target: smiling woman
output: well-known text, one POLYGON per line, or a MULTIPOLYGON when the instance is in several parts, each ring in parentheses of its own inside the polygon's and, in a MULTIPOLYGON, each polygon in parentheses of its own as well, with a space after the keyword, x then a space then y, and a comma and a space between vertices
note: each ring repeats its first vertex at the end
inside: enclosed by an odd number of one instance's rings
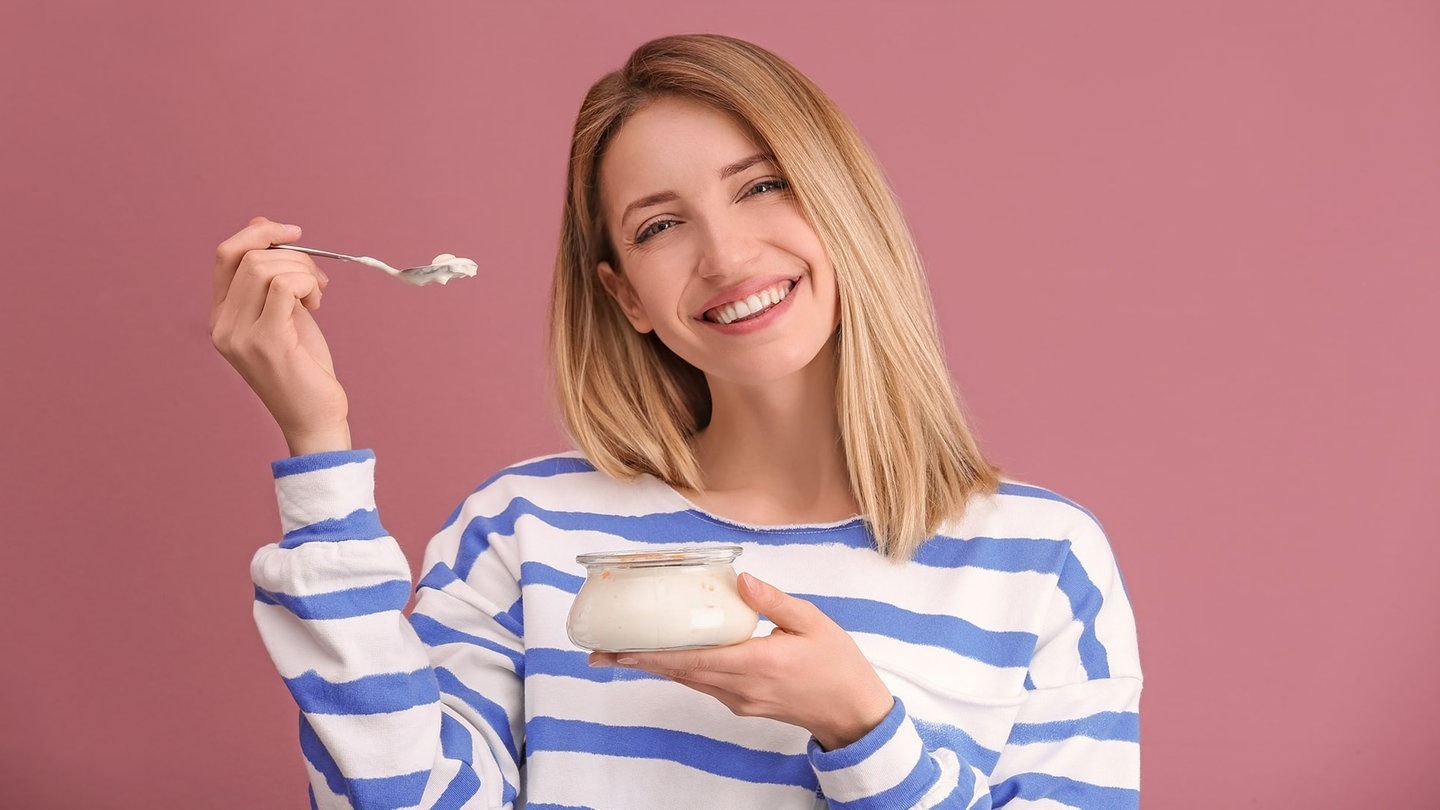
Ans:
MULTIPOLYGON (((747 133, 728 114, 691 101, 663 96, 633 115, 608 146, 601 167, 601 199, 616 260, 598 262, 599 277, 638 333, 654 333, 661 344, 706 375, 708 396, 748 401, 757 396, 788 398, 802 395, 805 386, 834 379, 833 339, 840 319, 835 274, 824 248, 795 201, 773 160, 763 155, 747 133), (638 198, 644 205, 623 204, 657 185, 671 190, 638 198), (731 163, 727 156, 756 153, 731 163)), ((732 415, 713 412, 708 432, 733 433, 713 420, 732 415)))
POLYGON ((295 456, 274 464, 285 537, 255 555, 256 624, 302 712, 301 744, 320 807, 890 808, 1019 806, 1132 807, 1138 804, 1138 706, 1141 682, 1133 619, 1107 539, 1090 513, 1048 491, 1002 480, 978 450, 948 381, 915 248, 876 165, 845 118, 814 85, 773 53, 725 36, 684 36, 649 42, 590 90, 577 119, 550 321, 557 387, 577 450, 505 468, 468 497, 429 545, 413 611, 404 615, 412 574, 375 510, 373 453, 351 449, 347 400, 313 316, 327 282, 306 257, 265 248, 297 240, 300 229, 259 218, 219 247, 212 321, 214 342, 271 409, 295 456), (740 547, 746 565, 734 591, 765 620, 755 637, 718 648, 583 653, 566 636, 566 619, 584 576, 576 557, 699 546, 740 547))

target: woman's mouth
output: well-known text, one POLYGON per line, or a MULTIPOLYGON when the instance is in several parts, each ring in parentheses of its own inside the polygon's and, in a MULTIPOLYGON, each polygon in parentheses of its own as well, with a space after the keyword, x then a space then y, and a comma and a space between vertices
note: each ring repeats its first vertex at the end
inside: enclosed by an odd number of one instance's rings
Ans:
POLYGON ((783 280, 741 299, 723 304, 706 311, 703 316, 707 321, 726 325, 756 317, 783 301, 790 293, 795 285, 793 280, 783 280))

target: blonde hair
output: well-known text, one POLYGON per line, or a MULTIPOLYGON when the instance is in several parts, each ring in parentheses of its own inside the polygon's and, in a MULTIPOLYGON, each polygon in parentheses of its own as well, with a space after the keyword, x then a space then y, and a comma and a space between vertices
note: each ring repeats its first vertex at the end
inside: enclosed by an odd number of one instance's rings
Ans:
POLYGON ((621 69, 602 78, 589 91, 578 113, 571 148, 567 193, 550 311, 553 369, 565 424, 572 438, 598 469, 622 479, 646 472, 676 486, 700 490, 705 486, 690 438, 709 423, 711 397, 703 374, 668 350, 653 334, 636 333, 602 285, 596 266, 603 260, 616 264, 599 203, 598 168, 609 140, 634 113, 660 96, 680 96, 725 111, 750 130, 773 158, 834 264, 840 299, 837 388, 838 419, 852 490, 880 550, 894 559, 908 559, 944 520, 960 517, 971 494, 995 490, 999 473, 982 454, 963 415, 944 359, 918 254, 898 206, 871 153, 845 117, 817 86, 779 57, 753 44, 717 35, 663 37, 639 47, 621 69))

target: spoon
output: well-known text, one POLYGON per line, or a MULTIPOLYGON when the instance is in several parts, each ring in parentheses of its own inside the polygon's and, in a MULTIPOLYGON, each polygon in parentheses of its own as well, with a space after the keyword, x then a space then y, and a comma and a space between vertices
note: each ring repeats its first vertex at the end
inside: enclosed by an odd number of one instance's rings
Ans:
POLYGON ((451 279, 461 277, 474 277, 478 265, 473 260, 456 257, 451 254, 441 254, 435 257, 430 264, 399 269, 377 259, 366 256, 355 256, 290 244, 272 245, 272 249, 286 249, 317 256, 358 263, 384 271, 391 276, 418 286, 434 283, 446 284, 451 279))

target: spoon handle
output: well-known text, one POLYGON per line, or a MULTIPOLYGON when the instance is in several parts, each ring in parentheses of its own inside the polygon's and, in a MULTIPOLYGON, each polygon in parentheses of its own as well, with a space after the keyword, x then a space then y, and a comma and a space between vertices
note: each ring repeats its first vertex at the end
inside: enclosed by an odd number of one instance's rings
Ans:
POLYGON ((286 244, 282 245, 272 245, 271 249, 282 249, 291 250, 304 253, 311 255, 336 259, 355 262, 360 262, 359 257, 291 244, 286 244))
POLYGON ((290 244, 272 245, 271 249, 282 249, 291 250, 317 256, 358 263, 381 270, 391 275, 398 275, 400 271, 381 261, 367 256, 356 256, 338 253, 290 244))

